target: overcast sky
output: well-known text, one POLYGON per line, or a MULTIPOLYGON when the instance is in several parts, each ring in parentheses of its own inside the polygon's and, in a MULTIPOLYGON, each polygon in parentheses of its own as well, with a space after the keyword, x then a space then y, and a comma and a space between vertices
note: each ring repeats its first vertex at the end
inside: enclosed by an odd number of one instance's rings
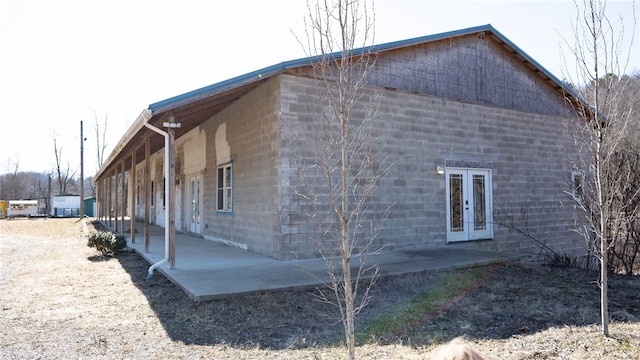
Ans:
MULTIPOLYGON (((101 121, 108 116, 108 154, 138 115, 152 103, 271 65, 306 56, 293 33, 304 38, 304 18, 307 14, 306 1, 299 0, 0 0, 0 174, 13 170, 17 161, 22 171, 50 172, 54 165, 53 142, 54 132, 63 151, 63 158, 74 168, 79 168, 79 121, 84 120, 85 148, 85 176, 96 173, 95 116, 101 121)), ((490 24, 557 77, 563 78, 561 50, 562 39, 571 40, 576 10, 571 0, 539 1, 463 1, 377 0, 375 4, 376 18, 375 43, 382 43, 490 24)), ((622 15, 629 39, 632 35, 633 9, 631 0, 608 2, 609 15, 615 20, 622 15)), ((637 28, 630 69, 640 69, 640 36, 637 28)), ((640 19, 640 5, 636 4, 636 18, 640 19)))

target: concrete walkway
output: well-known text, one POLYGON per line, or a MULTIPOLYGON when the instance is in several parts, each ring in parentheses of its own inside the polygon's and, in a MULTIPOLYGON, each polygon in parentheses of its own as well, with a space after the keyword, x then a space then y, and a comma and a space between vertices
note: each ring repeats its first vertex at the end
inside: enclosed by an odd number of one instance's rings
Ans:
MULTIPOLYGON (((155 269, 155 277, 159 271, 188 294, 195 301, 204 301, 236 294, 247 293, 263 290, 286 289, 318 285, 328 281, 327 268, 324 259, 295 260, 283 261, 278 260, 182 233, 176 233, 175 248, 175 269, 169 270, 166 263, 155 269)), ((367 264, 377 264, 380 268, 382 276, 431 270, 466 267, 494 263, 507 260, 506 256, 490 252, 461 249, 454 246, 447 246, 439 249, 407 250, 396 250, 369 257, 367 264)), ((164 229, 151 225, 149 253, 144 251, 144 224, 137 223, 136 244, 131 243, 129 234, 127 234, 128 245, 152 265, 164 259, 164 229)))

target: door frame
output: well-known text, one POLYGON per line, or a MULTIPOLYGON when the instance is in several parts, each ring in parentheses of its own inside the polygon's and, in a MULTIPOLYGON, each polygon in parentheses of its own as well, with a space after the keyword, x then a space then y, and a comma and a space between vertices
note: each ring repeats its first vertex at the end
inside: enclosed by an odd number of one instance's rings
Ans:
POLYGON ((447 167, 445 171, 446 205, 446 234, 447 242, 454 242, 478 240, 489 239, 493 239, 492 212, 492 173, 491 169, 483 168, 469 168, 447 167), (461 175, 462 182, 461 191, 462 222, 462 229, 457 231, 453 231, 451 218, 452 214, 451 193, 451 183, 450 179, 451 175, 461 175), (483 175, 485 180, 483 189, 484 191, 483 204, 479 204, 484 207, 484 222, 480 229, 476 229, 473 215, 477 205, 473 195, 474 189, 473 180, 475 175, 483 175))

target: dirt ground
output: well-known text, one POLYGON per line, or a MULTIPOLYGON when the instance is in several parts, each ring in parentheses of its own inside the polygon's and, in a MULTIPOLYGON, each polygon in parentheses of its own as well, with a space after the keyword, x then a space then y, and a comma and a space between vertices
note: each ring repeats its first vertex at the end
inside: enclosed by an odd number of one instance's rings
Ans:
MULTIPOLYGON (((147 263, 134 253, 122 253, 114 258, 103 258, 86 245, 82 226, 77 219, 18 219, 0 221, 0 359, 344 359, 341 324, 332 316, 334 310, 316 301, 308 290, 255 293, 196 304, 161 275, 146 280, 147 263)), ((602 338, 599 326, 599 295, 596 272, 518 263, 471 269, 418 273, 383 279, 375 285, 371 303, 357 318, 360 359, 421 359, 436 345, 461 335, 489 359, 640 359, 640 278, 613 276, 610 281, 611 338, 602 338), (432 306, 420 307, 415 305, 450 285, 461 283, 472 274, 481 274, 460 293, 432 306), (412 316, 410 321, 399 320, 404 308, 412 316), (390 331, 381 330, 380 323, 391 323, 390 331)))

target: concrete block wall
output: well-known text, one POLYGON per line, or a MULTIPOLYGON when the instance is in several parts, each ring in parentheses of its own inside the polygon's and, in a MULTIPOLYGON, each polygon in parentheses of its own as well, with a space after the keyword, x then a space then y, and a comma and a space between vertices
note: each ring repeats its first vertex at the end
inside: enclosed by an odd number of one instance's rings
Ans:
POLYGON ((280 126, 278 118, 279 86, 275 79, 271 79, 238 100, 222 111, 205 122, 200 128, 206 133, 206 169, 204 175, 204 224, 203 235, 205 239, 220 240, 260 254, 280 258, 279 239, 280 229, 279 224, 278 207, 281 201, 278 189, 280 181, 280 164, 277 160, 280 152, 280 126), (215 139, 216 132, 221 124, 226 124, 226 141, 229 145, 231 158, 233 165, 233 213, 217 212, 217 160, 215 139))
MULTIPOLYGON (((525 231, 560 253, 581 251, 583 244, 571 230, 578 219, 574 208, 563 205, 570 203, 563 191, 568 190, 571 168, 566 165, 567 151, 573 151, 571 135, 565 131, 564 117, 540 114, 439 98, 433 96, 379 88, 381 96, 374 131, 384 145, 384 154, 393 165, 382 181, 368 208, 379 210, 392 207, 380 235, 380 242, 389 248, 436 246, 454 246, 503 251, 533 256, 540 250, 536 244, 513 230, 509 226, 525 231), (445 176, 436 174, 436 166, 443 166, 449 161, 476 161, 490 164, 492 173, 493 211, 504 226, 495 223, 493 240, 473 241, 446 245, 446 211, 445 176)), ((281 217, 286 254, 280 257, 317 257, 317 237, 308 215, 312 208, 296 194, 304 193, 309 180, 300 178, 296 167, 304 161, 311 162, 311 150, 301 146, 319 131, 313 120, 319 112, 313 79, 282 75, 281 118, 284 128, 294 129, 299 139, 283 137, 282 164, 283 187, 281 217)), ((314 181, 322 182, 317 176, 314 181)))

